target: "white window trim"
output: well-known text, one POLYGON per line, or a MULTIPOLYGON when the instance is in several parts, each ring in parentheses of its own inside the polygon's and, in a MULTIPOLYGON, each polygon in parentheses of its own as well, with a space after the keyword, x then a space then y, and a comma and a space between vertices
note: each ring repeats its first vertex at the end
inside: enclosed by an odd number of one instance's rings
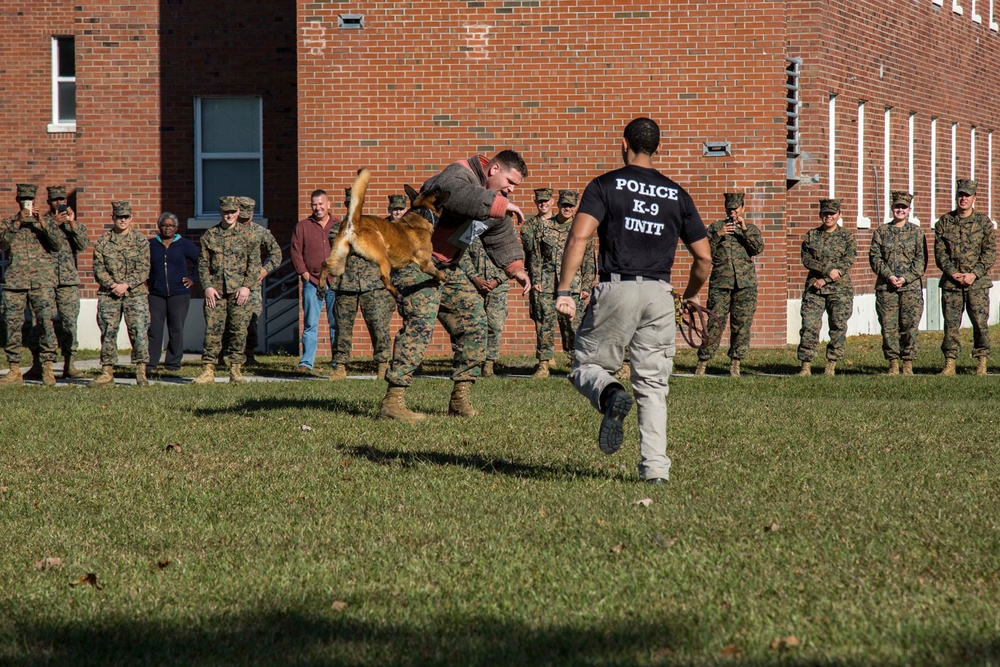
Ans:
MULTIPOLYGON (((908 187, 907 191, 912 195, 915 191, 914 180, 915 182, 915 156, 914 152, 915 144, 915 132, 916 112, 910 112, 908 120, 908 187)), ((915 224, 920 224, 919 218, 915 215, 915 207, 911 205, 910 209, 909 220, 915 224)))
POLYGON ((75 82, 77 77, 62 77, 58 76, 59 56, 58 38, 65 38, 74 37, 70 35, 61 35, 51 37, 51 122, 47 127, 47 133, 71 133, 76 132, 76 122, 61 122, 59 118, 59 83, 75 82))
POLYGON ((934 227, 939 217, 936 213, 937 200, 936 195, 937 169, 936 171, 937 157, 937 148, 936 144, 937 134, 937 125, 938 119, 932 116, 930 128, 930 199, 931 227, 934 227))
POLYGON ((891 132, 891 107, 886 107, 884 111, 884 130, 883 153, 883 205, 884 209, 883 220, 892 220, 890 194, 891 190, 890 177, 890 154, 891 132))
MULTIPOLYGON (((987 132, 987 151, 988 155, 987 168, 988 177, 987 214, 990 219, 993 220, 993 190, 992 185, 993 163, 993 131, 987 132)), ((998 224, 994 220, 994 227, 998 224)))
POLYGON ((962 15, 964 14, 964 9, 960 5, 958 0, 953 0, 952 5, 952 10, 955 14, 962 15))
MULTIPOLYGON (((259 187, 259 192, 264 193, 263 182, 264 161, 263 150, 263 117, 262 98, 253 96, 203 96, 194 98, 194 117, 195 199, 195 216, 187 220, 189 229, 209 229, 220 221, 218 214, 204 215, 198 213, 203 210, 202 173, 202 160, 208 155, 215 159, 248 159, 255 158, 260 160, 259 187), (205 154, 201 152, 202 139, 201 116, 201 100, 208 97, 223 98, 228 97, 232 98, 239 97, 256 99, 258 106, 258 130, 262 148, 256 153, 211 153, 205 154)), ((268 222, 266 217, 255 217, 253 221, 266 227, 268 222)), ((259 204, 263 214, 264 204, 262 200, 259 204)))
POLYGON ((957 169, 957 137, 958 123, 953 121, 951 128, 951 157, 950 161, 951 165, 951 196, 949 206, 955 202, 957 193, 956 189, 957 169))
POLYGON ((835 198, 835 162, 836 140, 836 104, 837 94, 831 94, 829 99, 828 110, 829 136, 828 157, 828 198, 835 198))
POLYGON ((871 228, 871 219, 863 216, 864 188, 864 166, 865 110, 866 102, 860 101, 858 107, 857 130, 858 136, 857 141, 858 145, 857 156, 857 209, 856 225, 858 229, 867 229, 871 228))
POLYGON ((989 26, 990 30, 996 32, 1000 31, 1000 25, 994 19, 995 15, 994 11, 995 7, 995 0, 990 0, 989 7, 989 26))
POLYGON ((977 11, 977 0, 971 0, 970 10, 971 12, 971 18, 974 23, 981 24, 982 22, 982 17, 977 11))
POLYGON ((972 127, 970 131, 970 179, 976 179, 976 155, 977 133, 977 127, 972 127))

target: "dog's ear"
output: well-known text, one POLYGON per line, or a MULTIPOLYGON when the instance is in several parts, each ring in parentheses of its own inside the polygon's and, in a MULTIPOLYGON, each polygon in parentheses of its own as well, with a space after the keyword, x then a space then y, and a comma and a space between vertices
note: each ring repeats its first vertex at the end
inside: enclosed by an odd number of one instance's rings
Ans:
POLYGON ((443 206, 447 202, 450 197, 450 192, 444 191, 437 195, 435 202, 435 205, 439 208, 443 206))
POLYGON ((410 200, 411 206, 416 199, 418 194, 410 185, 406 184, 404 186, 404 190, 410 200))

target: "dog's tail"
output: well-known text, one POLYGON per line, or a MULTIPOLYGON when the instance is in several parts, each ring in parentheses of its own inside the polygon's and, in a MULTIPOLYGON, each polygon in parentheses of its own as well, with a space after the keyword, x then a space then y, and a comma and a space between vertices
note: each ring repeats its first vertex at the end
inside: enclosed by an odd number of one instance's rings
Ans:
POLYGON ((371 176, 370 169, 364 168, 359 170, 357 178, 351 188, 351 195, 347 218, 341 228, 344 233, 352 233, 355 226, 361 215, 361 210, 363 205, 366 192, 371 176))

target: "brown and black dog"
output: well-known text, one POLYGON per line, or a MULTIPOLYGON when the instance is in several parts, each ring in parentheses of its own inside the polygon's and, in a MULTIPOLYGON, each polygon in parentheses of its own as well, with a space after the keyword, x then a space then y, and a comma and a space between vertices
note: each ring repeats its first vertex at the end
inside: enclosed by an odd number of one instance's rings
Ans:
POLYGON ((361 169, 351 189, 351 198, 348 213, 331 244, 331 252, 324 264, 319 279, 319 287, 325 288, 327 275, 338 277, 344 273, 348 255, 352 252, 378 265, 384 285, 396 297, 397 292, 390 280, 390 272, 413 263, 440 282, 444 282, 446 276, 432 263, 432 221, 441 217, 443 205, 451 194, 436 188, 418 194, 409 185, 403 186, 412 204, 402 219, 391 221, 381 217, 360 214, 371 175, 369 169, 361 169))

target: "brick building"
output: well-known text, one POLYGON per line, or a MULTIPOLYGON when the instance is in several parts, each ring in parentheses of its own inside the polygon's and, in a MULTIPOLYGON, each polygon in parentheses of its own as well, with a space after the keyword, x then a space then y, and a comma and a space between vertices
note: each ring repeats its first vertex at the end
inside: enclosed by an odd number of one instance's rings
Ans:
MULTIPOLYGON (((55 0, 27 4, 0 0, 0 16, 11 39, 0 44, 0 165, 0 200, 13 211, 14 182, 69 183, 80 217, 95 232, 106 227, 110 199, 132 198, 140 229, 150 234, 159 211, 175 211, 195 237, 214 217, 213 197, 236 188, 258 199, 262 216, 281 243, 287 243, 294 220, 309 214, 307 194, 318 186, 339 194, 362 165, 374 172, 367 213, 382 212, 387 195, 423 181, 452 160, 511 147, 525 155, 530 174, 513 198, 530 211, 532 187, 581 188, 597 173, 618 166, 617 142, 624 124, 636 115, 650 115, 665 133, 657 166, 691 191, 707 223, 722 216, 722 191, 746 190, 749 215, 763 230, 767 248, 758 261, 761 299, 751 344, 775 347, 797 339, 799 298, 804 277, 797 250, 806 229, 817 223, 816 199, 832 195, 844 200, 844 225, 857 230, 859 257, 852 272, 858 294, 851 332, 876 332, 872 279, 866 259, 872 228, 888 217, 888 190, 905 189, 916 193, 914 215, 929 236, 935 218, 953 207, 955 178, 972 175, 980 181, 978 209, 994 215, 993 130, 1000 125, 995 97, 1000 69, 999 9, 985 0, 893 0, 875 3, 828 0, 640 3, 546 0, 363 2, 176 0, 75 4, 55 0)), ((531 353, 534 335, 524 299, 512 295, 504 352, 531 353)), ((87 300, 94 302, 89 250, 81 258, 87 300)), ((355 329, 357 353, 371 350, 360 317, 355 329)), ((81 314, 81 333, 93 324, 94 303, 81 314)), ((432 351, 449 349, 441 330, 432 351)))

